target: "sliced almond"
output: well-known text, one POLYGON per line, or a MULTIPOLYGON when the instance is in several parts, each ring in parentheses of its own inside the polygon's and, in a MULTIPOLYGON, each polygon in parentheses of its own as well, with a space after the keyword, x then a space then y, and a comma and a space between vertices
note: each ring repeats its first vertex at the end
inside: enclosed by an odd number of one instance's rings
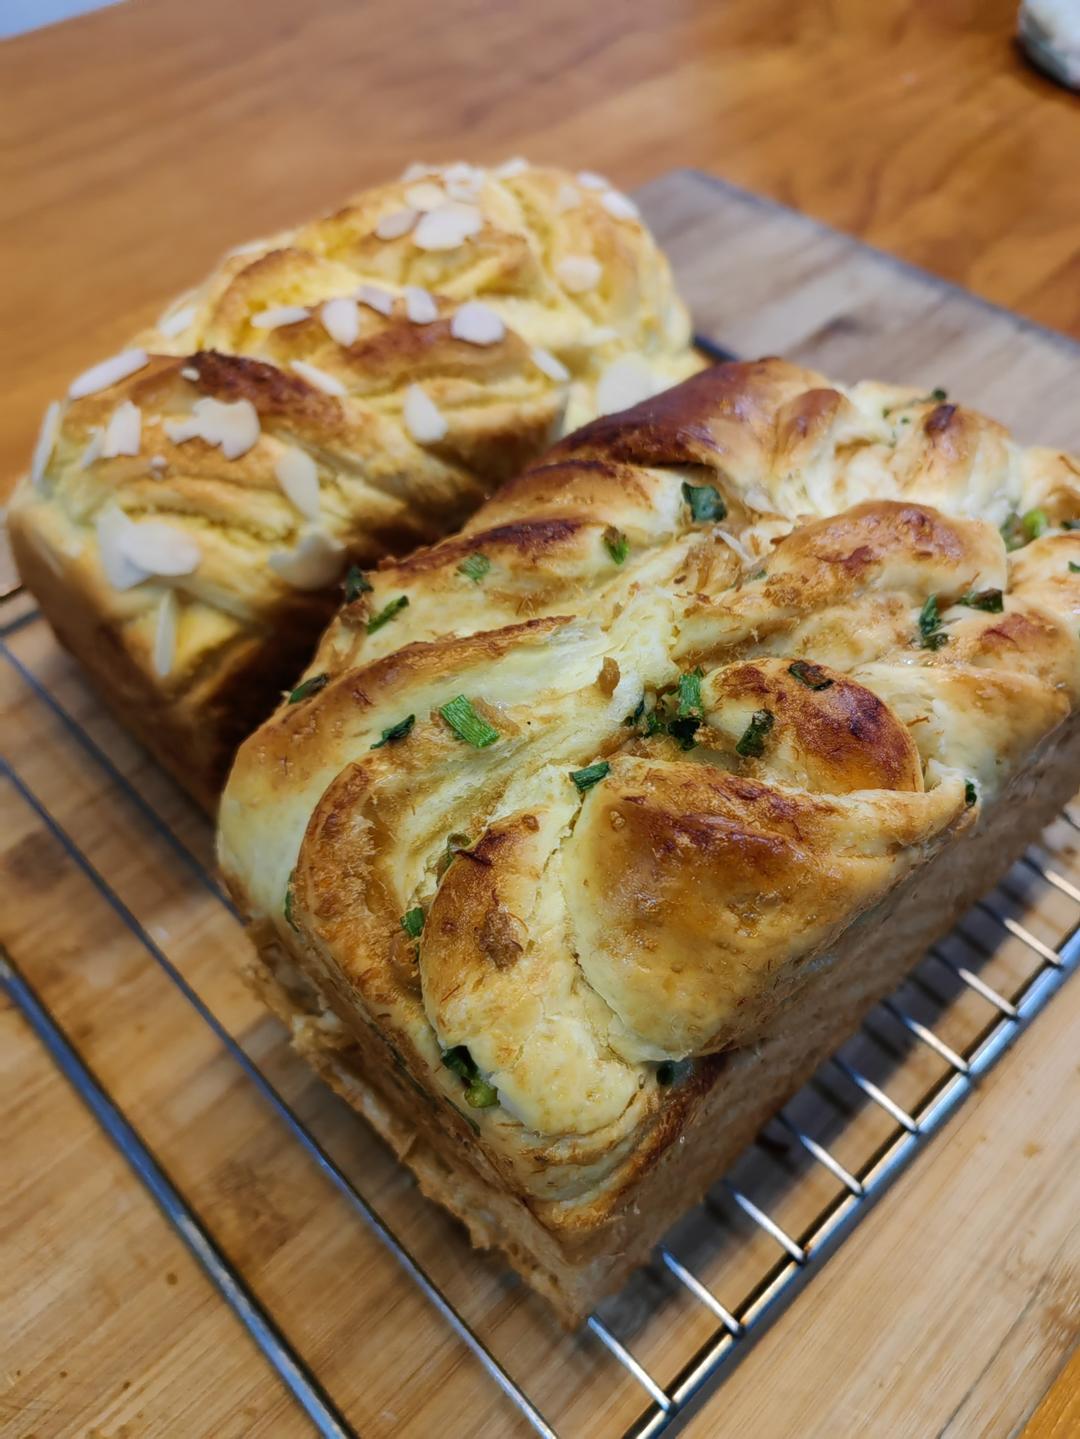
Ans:
POLYGON ((231 460, 242 456, 256 444, 260 435, 259 416, 250 400, 244 399, 234 402, 223 402, 205 395, 194 402, 192 415, 185 419, 166 420, 163 426, 166 436, 176 444, 181 444, 195 438, 201 438, 208 444, 220 447, 224 457, 231 460))
POLYGON ((159 605, 156 621, 152 657, 154 671, 160 677, 164 678, 172 672, 175 664, 177 645, 178 613, 178 603, 175 591, 170 588, 164 594, 159 605))
POLYGON ((407 234, 413 229, 418 217, 418 212, 411 209, 402 209, 390 213, 382 217, 374 227, 374 234, 378 239, 387 241, 399 238, 407 234))
POLYGON ((615 218, 621 220, 636 220, 641 216, 638 206, 624 194, 615 190, 609 190, 601 196, 601 204, 606 211, 615 218))
POLYGON ((394 305, 394 297, 392 293, 378 286, 366 283, 360 285, 354 293, 356 300, 378 313, 388 317, 392 314, 394 305))
POLYGON ((557 357, 547 350, 541 347, 534 347, 531 352, 531 357, 534 363, 544 374, 557 383, 567 383, 571 377, 571 372, 557 357))
POLYGON ((444 438, 448 429, 448 424, 441 410, 419 385, 414 383, 407 388, 404 399, 403 416, 406 429, 418 444, 432 444, 444 438))
POLYGON ((334 376, 314 365, 300 360, 292 360, 291 365, 293 370, 314 387, 329 395, 336 397, 344 397, 347 393, 346 387, 334 376))
POLYGON ((251 316, 250 322, 253 327, 262 329, 271 330, 297 323, 310 317, 310 310, 302 306, 286 305, 284 306, 270 307, 251 316))
POLYGON ((317 467, 311 457, 304 451, 295 447, 288 447, 275 461, 275 475, 284 493, 297 510, 310 519, 318 519, 320 511, 320 487, 317 467))
POLYGON ((101 451, 102 458, 111 458, 123 455, 130 456, 138 455, 141 443, 142 413, 139 407, 130 401, 124 401, 114 410, 107 423, 104 433, 101 451))
POLYGON ((595 288, 599 283, 603 273, 601 264, 592 256, 570 255, 559 261, 555 267, 556 276, 565 289, 571 293, 585 293, 595 288))
POLYGON ((428 180, 408 186, 403 195, 406 206, 421 213, 433 210, 446 203, 447 195, 442 186, 428 180))
POLYGON ((634 354, 626 354, 612 361, 603 372, 596 388, 596 405, 599 414, 604 415, 627 409, 652 396, 657 390, 656 380, 649 366, 641 356, 634 354))
POLYGON ((479 232, 483 226, 483 218, 477 206, 454 203, 426 213, 420 218, 411 238, 418 248, 430 251, 442 251, 455 249, 461 246, 466 239, 479 232))
POLYGON ((46 409, 35 446, 31 462, 30 476, 32 485, 39 489, 54 448, 60 425, 61 408, 58 401, 52 401, 46 409))
POLYGON ((269 567, 285 582, 295 589, 314 590, 327 587, 339 577, 345 561, 345 547, 322 529, 310 529, 302 535, 295 549, 274 551, 268 558, 269 567))
POLYGON ((157 328, 161 334, 168 338, 175 338, 189 328, 196 316, 196 306, 188 305, 182 308, 166 314, 159 319, 157 328))
POLYGON ((414 324, 426 325, 435 321, 438 317, 438 306, 432 294, 422 287, 407 285, 404 290, 405 307, 407 318, 414 324))
POLYGON ((150 519, 131 523, 119 533, 120 548, 129 561, 148 575, 175 577, 193 573, 198 567, 202 558, 201 548, 196 540, 184 530, 175 525, 159 519, 150 519))
POLYGON ((143 349, 129 349, 107 359, 85 371, 71 383, 68 393, 71 398, 81 398, 108 388, 146 366, 150 358, 143 349))
POLYGON ((338 297, 324 303, 319 312, 322 325, 332 340, 344 347, 348 347, 355 343, 359 334, 359 315, 356 300, 349 297, 338 297))
POLYGON ((500 316, 488 306, 478 301, 468 301, 458 308, 451 319, 450 330, 453 337, 478 346, 486 346, 500 342, 505 337, 506 327, 500 316))

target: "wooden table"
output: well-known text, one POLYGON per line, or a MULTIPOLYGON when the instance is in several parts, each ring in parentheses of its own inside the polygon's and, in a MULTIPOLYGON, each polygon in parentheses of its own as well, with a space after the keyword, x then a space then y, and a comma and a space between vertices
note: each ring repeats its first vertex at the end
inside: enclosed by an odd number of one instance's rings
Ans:
POLYGON ((426 0, 131 1, 0 45, 0 334, 0 490, 27 461, 39 415, 67 378, 114 349, 169 296, 195 281, 226 247, 299 219, 418 158, 500 159, 512 154, 592 166, 629 187, 676 166, 694 165, 779 199, 1061 330, 1080 334, 1080 103, 1024 65, 1010 42, 1017 0, 620 0, 616 7, 573 0, 444 0, 434 13, 426 0))
MULTIPOLYGON (((299 217, 419 156, 497 158, 516 152, 603 169, 628 186, 674 164, 693 163, 779 197, 1056 327, 1080 334, 1080 106, 1018 63, 1007 42, 1012 5, 946 0, 669 6, 630 0, 614 12, 560 0, 546 6, 444 3, 437 34, 419 0, 362 6, 342 0, 264 0, 258 5, 142 0, 0 45, 0 110, 6 142, 0 245, 6 371, 0 393, 0 478, 23 464, 42 405, 67 377, 116 345, 228 245, 299 217)), ((1075 1128, 1077 991, 1074 985, 964 1111, 947 1141, 892 1192, 821 1279, 753 1352, 690 1431, 714 1435, 720 1422, 772 1439, 794 1432, 987 1435, 1015 1432, 1037 1405, 1031 1434, 1064 1439, 1075 1423, 1078 1247, 1075 1128), (980 1290, 969 1278, 982 1253, 1001 1281, 980 1290), (994 1191, 1010 1194, 1013 1207, 987 1212, 994 1191)), ((41 1406, 0 1414, 21 1439, 82 1432, 71 1416, 93 1412, 95 1434, 302 1434, 304 1426, 190 1259, 13 1013, 1 1014, 4 1065, 21 1086, 6 1153, 18 1179, 9 1278, 36 1300, 20 1321, 19 1357, 50 1370, 33 1375, 41 1406)), ((45 903, 79 888, 62 854, 23 814, 4 854, 6 875, 45 903)), ((489 1381, 453 1354, 440 1358, 448 1391, 428 1377, 407 1432, 430 1432, 450 1392, 459 1415, 489 1398, 489 1381)), ((82 934, 30 931, 73 965, 85 943, 129 963, 109 917, 86 900, 82 934)), ((56 775, 104 856, 111 849, 106 824, 75 773, 56 775)), ((174 1129, 186 1122, 154 1060, 135 1022, 132 1045, 174 1129)), ((108 1029, 107 999, 91 987, 69 1016, 77 1040, 108 1029)), ((427 1311, 408 1296, 395 1301, 397 1363, 427 1311)), ((234 1239, 243 1244, 251 1175, 236 1168, 234 1239)), ((398 1293, 395 1266, 372 1258, 372 1295, 398 1293)), ((461 1433, 499 1433, 494 1410, 459 1424, 461 1433)), ((151 902, 171 909, 175 879, 162 869, 151 902)), ((248 1017, 247 1002, 225 984, 225 999, 248 1017)), ((261 1216, 268 1236, 286 1215, 261 1216)), ((129 854, 112 855, 122 884, 129 854)), ((136 769, 149 790, 163 782, 136 769)))

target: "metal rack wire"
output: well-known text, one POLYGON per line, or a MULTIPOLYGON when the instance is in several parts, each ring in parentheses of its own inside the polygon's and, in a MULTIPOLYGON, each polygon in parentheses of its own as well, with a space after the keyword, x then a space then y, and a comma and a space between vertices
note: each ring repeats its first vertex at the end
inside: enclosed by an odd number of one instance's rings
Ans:
MULTIPOLYGON (((633 1352, 641 1311, 619 1299, 589 1317, 585 1332, 595 1343, 596 1363, 615 1362, 641 1390, 644 1405, 624 1435, 642 1439, 670 1430, 708 1392, 819 1269, 895 1178, 930 1141, 983 1076, 1080 964, 1080 888, 1041 852, 1030 852, 948 940, 935 947, 897 995, 883 1002, 864 1024, 854 1055, 846 1045, 804 1091, 824 1124, 817 1134, 795 1098, 756 1141, 745 1181, 737 1165, 695 1215, 698 1231, 744 1225, 769 1239, 773 1255, 738 1293, 728 1293, 685 1252, 676 1234, 658 1247, 649 1281, 653 1300, 672 1287, 712 1322, 709 1334, 691 1346, 674 1377, 662 1382, 633 1352), (826 1175, 836 1191, 793 1231, 775 1218, 776 1176, 754 1189, 754 1180, 780 1156, 789 1186, 800 1183, 792 1155, 826 1175), (899 1103, 886 1088, 906 1056, 919 1050, 941 1068, 912 1101, 899 1103), (882 1120, 867 1154, 843 1161, 834 1153, 852 1117, 869 1108, 882 1120), (1050 944, 1017 916, 1052 894, 1069 907, 1068 918, 1053 921, 1058 938, 1050 944), (988 978, 1000 946, 1008 942, 1027 956, 1026 972, 1000 988, 988 978), (982 1009, 963 1038, 943 1035, 939 1024, 962 994, 982 1009)), ((140 1133, 110 1097, 25 975, 7 960, 0 962, 0 982, 53 1058, 322 1435, 352 1436, 350 1422, 218 1245, 140 1133)), ((554 1438, 556 1431, 529 1396, 527 1379, 515 1377, 412 1255, 187 979, 22 775, 5 763, 4 778, 103 898, 314 1163, 389 1251, 536 1433, 554 1438)), ((44 681, 11 647, 16 633, 44 623, 36 611, 24 608, 0 628, 0 657, 48 710, 118 798, 154 830, 218 904, 229 902, 198 857, 166 823, 44 681)), ((1065 814, 1047 844, 1068 854, 1080 824, 1065 814)))

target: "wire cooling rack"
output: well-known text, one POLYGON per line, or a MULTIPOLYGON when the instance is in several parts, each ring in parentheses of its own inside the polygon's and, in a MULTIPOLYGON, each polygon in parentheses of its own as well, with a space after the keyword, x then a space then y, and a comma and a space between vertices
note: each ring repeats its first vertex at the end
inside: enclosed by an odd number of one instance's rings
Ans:
MULTIPOLYGON (((711 1389, 818 1270, 1080 963, 1080 822, 1066 812, 995 891, 978 905, 766 1128, 701 1207, 682 1219, 625 1291, 592 1315, 571 1343, 591 1385, 615 1365, 607 1380, 638 1394, 631 1407, 612 1405, 619 1422, 607 1432, 644 1439, 670 1430, 711 1389), (666 1337, 662 1350, 654 1339, 659 1317, 666 1337)), ((314 1166, 387 1249, 534 1432, 548 1437, 576 1432, 537 1397, 519 1361, 500 1353, 496 1334, 418 1260, 362 1187, 217 1013, 141 915, 19 763, 4 763, 5 781, 141 948, 144 962, 156 966, 314 1166)), ((27 973, 0 958, 0 980, 60 1069, 121 1153, 321 1435, 351 1436, 351 1422, 287 1331, 286 1317, 273 1313, 80 1052, 27 973)), ((215 907, 230 908, 204 856, 154 798, 169 792, 163 780, 140 787, 115 756, 110 723, 101 717, 25 596, 14 596, 0 608, 0 653, 9 674, 93 775, 116 823, 145 827, 215 907)), ((491 1259, 468 1255, 474 1273, 491 1259)))

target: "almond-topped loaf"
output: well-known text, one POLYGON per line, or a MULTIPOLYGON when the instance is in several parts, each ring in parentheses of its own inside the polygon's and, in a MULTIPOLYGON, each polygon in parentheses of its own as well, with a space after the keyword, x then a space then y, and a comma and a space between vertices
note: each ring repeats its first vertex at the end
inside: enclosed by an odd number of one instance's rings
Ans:
POLYGON ((623 408, 701 367, 669 268, 629 200, 596 175, 535 168, 516 160, 489 172, 466 164, 411 167, 401 181, 362 193, 335 214, 230 253, 202 287, 176 302, 134 346, 80 376, 46 416, 30 473, 12 504, 9 521, 18 568, 64 644, 76 655, 120 718, 203 804, 212 808, 236 746, 270 710, 307 660, 340 599, 339 581, 350 562, 368 564, 448 533, 558 435, 596 414, 623 408))
POLYGON ((870 382, 846 388, 779 360, 720 366, 632 409, 587 425, 488 502, 457 537, 369 573, 329 630, 303 682, 240 751, 220 808, 220 857, 232 892, 253 921, 252 977, 319 1070, 364 1113, 480 1245, 495 1245, 572 1322, 619 1282, 776 1109, 1052 816, 1080 779, 1080 464, 1059 452, 1018 447, 1001 426, 944 398, 870 382))

